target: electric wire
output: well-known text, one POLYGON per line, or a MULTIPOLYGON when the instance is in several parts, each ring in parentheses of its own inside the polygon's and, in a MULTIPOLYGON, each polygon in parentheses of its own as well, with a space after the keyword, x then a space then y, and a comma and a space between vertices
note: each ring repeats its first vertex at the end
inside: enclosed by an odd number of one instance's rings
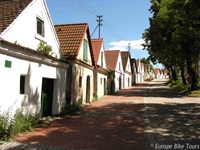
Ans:
MULTIPOLYGON (((78 0, 79 1, 73 0, 59 0, 64 4, 65 4, 66 7, 69 7, 69 5, 73 8, 79 12, 80 12, 86 15, 86 16, 96 20, 97 19, 96 17, 97 15, 95 14, 101 14, 101 15, 103 14, 95 10, 78 0)), ((119 41, 122 41, 122 39, 125 39, 121 36, 120 36, 113 26, 112 26, 106 18, 107 17, 103 16, 103 28, 115 39, 119 41)), ((91 33, 91 38, 97 29, 98 27, 98 26, 98 23, 94 30, 92 34, 91 33)), ((137 53, 133 53, 134 57, 135 58, 139 57, 137 53)))
MULTIPOLYGON (((65 6, 68 6, 69 5, 78 11, 82 13, 83 13, 89 17, 94 18, 92 19, 97 19, 93 16, 97 16, 94 14, 102 14, 83 3, 78 0, 60 0, 61 2, 65 4, 65 6)), ((103 21, 104 20, 103 24, 106 26, 103 26, 106 30, 108 32, 117 40, 121 40, 120 41, 123 39, 117 32, 114 28, 108 21, 104 15, 103 21)), ((96 26, 95 30, 94 30, 92 35, 93 35, 97 28, 96 26)))

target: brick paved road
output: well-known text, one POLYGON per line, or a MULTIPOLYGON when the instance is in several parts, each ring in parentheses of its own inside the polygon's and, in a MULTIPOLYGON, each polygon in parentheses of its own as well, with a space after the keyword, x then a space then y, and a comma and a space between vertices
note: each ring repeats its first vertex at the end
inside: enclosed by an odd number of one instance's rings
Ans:
MULTIPOLYGON (((119 92, 114 95, 109 96, 105 96, 91 105, 84 108, 83 112, 74 116, 67 116, 61 119, 57 119, 46 128, 39 128, 32 132, 20 137, 17 137, 15 144, 22 144, 16 148, 20 149, 22 145, 26 146, 25 150, 29 148, 32 149, 69 149, 69 147, 73 148, 86 149, 111 150, 130 150, 134 149, 141 150, 149 150, 158 149, 159 144, 167 145, 172 147, 181 145, 188 149, 193 144, 198 146, 200 137, 200 102, 199 98, 187 98, 179 96, 164 85, 162 80, 156 80, 152 82, 146 82, 137 86, 126 89, 119 92), (191 145, 187 145, 188 142, 191 145)), ((10 149, 7 147, 13 143, 6 143, 7 145, 0 146, 0 149, 10 149)))

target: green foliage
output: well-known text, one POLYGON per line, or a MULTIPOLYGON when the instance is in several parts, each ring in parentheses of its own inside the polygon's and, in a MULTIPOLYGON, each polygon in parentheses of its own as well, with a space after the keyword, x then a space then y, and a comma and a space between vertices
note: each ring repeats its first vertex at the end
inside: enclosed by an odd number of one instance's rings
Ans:
POLYGON ((39 126, 41 121, 41 116, 39 115, 28 115, 28 116, 21 114, 23 113, 17 112, 15 115, 15 120, 12 132, 13 132, 13 135, 16 135, 18 133, 32 130, 34 128, 39 126))
MULTIPOLYGON (((200 97, 200 90, 196 90, 192 91, 191 90, 190 84, 188 84, 184 85, 181 81, 182 80, 173 81, 175 80, 170 80, 168 83, 168 84, 172 89, 173 90, 181 94, 181 95, 195 97, 200 97)), ((198 82, 198 85, 200 85, 200 79, 198 82)))
POLYGON ((93 93, 93 97, 92 101, 94 101, 98 100, 98 95, 95 93, 93 93))
POLYGON ((65 106, 61 108, 61 111, 59 115, 62 116, 68 115, 72 115, 77 112, 81 110, 81 106, 77 104, 78 105, 74 104, 70 105, 71 104, 66 104, 65 106))
POLYGON ((192 85, 195 86, 196 84, 196 74, 195 76, 193 65, 199 60, 200 56, 200 49, 200 32, 199 28, 200 24, 200 1, 196 0, 151 0, 152 5, 150 10, 153 14, 152 18, 150 18, 150 27, 144 31, 143 35, 144 41, 145 39, 144 49, 147 49, 149 53, 149 58, 152 62, 156 63, 158 62, 164 64, 165 68, 170 68, 173 66, 183 68, 181 69, 187 68, 187 72, 194 78, 192 85))
POLYGON ((182 93, 188 91, 188 90, 190 86, 191 85, 186 84, 188 85, 184 85, 181 80, 173 81, 172 79, 171 84, 171 88, 177 92, 182 93))
POLYGON ((197 79, 198 83, 197 85, 200 89, 200 78, 197 79))
POLYGON ((40 52, 43 52, 44 54, 49 55, 52 51, 52 47, 49 45, 48 45, 45 43, 41 41, 38 46, 37 50, 40 52))
POLYGON ((14 117, 12 114, 12 112, 10 108, 8 111, 1 113, 0 111, 0 141, 4 141, 8 140, 19 133, 32 130, 33 128, 42 126, 45 122, 42 119, 40 115, 28 115, 28 116, 21 114, 23 113, 17 112, 14 117))
POLYGON ((142 58, 140 61, 145 64, 150 64, 150 60, 146 58, 142 58))
POLYGON ((12 130, 14 121, 12 117, 11 118, 12 114, 12 111, 9 109, 8 111, 2 112, 0 110, 0 141, 3 140, 1 141, 7 140, 11 137, 12 133, 12 130))

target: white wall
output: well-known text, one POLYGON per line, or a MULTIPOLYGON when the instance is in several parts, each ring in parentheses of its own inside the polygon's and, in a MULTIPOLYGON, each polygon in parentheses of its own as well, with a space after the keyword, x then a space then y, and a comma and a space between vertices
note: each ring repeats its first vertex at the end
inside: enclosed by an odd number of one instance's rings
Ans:
POLYGON ((104 68, 106 68, 106 62, 105 57, 104 44, 102 42, 102 44, 99 56, 97 64, 104 68), (101 66, 101 52, 103 52, 103 66, 101 66))
POLYGON ((6 40, 12 43, 16 43, 22 46, 28 47, 35 50, 37 49, 38 45, 41 40, 52 46, 53 52, 56 53, 52 56, 57 56, 57 58, 60 58, 60 51, 59 44, 57 40, 57 36, 56 35, 51 21, 48 17, 48 11, 45 6, 43 2, 43 0, 34 0, 28 7, 28 8, 24 10, 16 20, 2 33, 1 37, 6 40), (44 21, 45 30, 44 37, 41 36, 37 34, 36 18, 38 17, 44 21))
POLYGON ((82 64, 75 64, 73 65, 72 76, 72 85, 71 89, 72 87, 71 94, 71 102, 72 104, 77 103, 79 99, 82 99, 82 102, 85 103, 86 103, 86 88, 87 76, 91 77, 90 78, 90 102, 92 101, 93 95, 93 70, 87 68, 83 66, 80 65, 82 64), (78 77, 82 77, 82 85, 83 86, 79 87, 79 80, 80 78, 78 77))
POLYGON ((126 72, 124 72, 124 88, 130 87, 132 82, 132 75, 131 70, 130 59, 127 60, 126 70, 125 68, 126 72))
POLYGON ((99 98, 105 95, 106 94, 104 90, 104 85, 105 87, 106 85, 106 89, 105 90, 107 90, 107 77, 106 75, 99 73, 97 73, 97 92, 98 98, 99 98), (104 79, 106 82, 106 83, 104 83, 104 79))
MULTIPOLYGON (((45 63, 45 60, 39 60, 35 61, 31 60, 36 56, 28 56, 20 52, 17 53, 12 51, 16 48, 8 46, 4 46, 3 50, 0 46, 1 55, 0 53, 0 70, 1 74, 0 79, 0 92, 1 90, 0 99, 0 110, 5 110, 12 106, 16 107, 22 107, 20 103, 23 103, 23 111, 34 114, 41 113, 41 98, 42 82, 42 78, 55 79, 54 83, 53 104, 52 113, 55 114, 59 113, 60 109, 65 102, 65 97, 66 74, 67 64, 62 63, 62 65, 54 65, 50 63, 49 64, 45 63), (25 94, 21 95, 20 92, 20 75, 26 75, 26 85, 25 94), (11 68, 7 68, 4 66, 6 60, 13 62, 11 68), (10 49, 9 51, 5 49, 4 48, 10 49), (23 58, 26 57, 26 59, 23 58)), ((6 30, 0 35, 3 39, 16 44, 29 48, 36 50, 38 45, 41 40, 52 46, 55 57, 60 58, 60 49, 58 40, 56 35, 47 9, 45 3, 43 3, 43 0, 34 0, 6 30), (38 17, 44 21, 45 29, 45 35, 46 36, 42 37, 36 34, 36 18, 38 17)))
POLYGON ((84 54, 83 56, 84 51, 84 47, 83 42, 85 41, 82 41, 82 42, 79 53, 78 54, 77 59, 83 61, 92 66, 92 62, 91 53, 90 49, 91 49, 89 46, 89 41, 87 35, 87 33, 85 33, 84 38, 85 39, 88 41, 88 61, 86 62, 83 58, 84 54))
POLYGON ((54 84, 58 89, 54 88, 54 94, 53 103, 55 104, 52 109, 52 113, 55 114, 59 113, 61 105, 65 103, 65 83, 66 85, 65 78, 65 73, 66 69, 51 67, 53 66, 48 66, 40 63, 32 62, 12 57, 5 55, 0 54, 0 70, 1 74, 0 83, 1 83, 0 88, 1 93, 0 98, 0 102, 1 110, 5 110, 9 108, 9 107, 13 107, 14 110, 23 106, 21 105, 25 99, 24 100, 25 95, 28 100, 26 101, 26 105, 24 105, 23 110, 27 113, 36 114, 40 113, 41 102, 42 78, 46 77, 50 79, 56 79, 54 84), (27 80, 26 85, 25 94, 20 94, 20 75, 25 75, 27 80), (8 68, 4 67, 5 61, 6 60, 8 60, 12 62, 12 64, 11 68, 8 68))
MULTIPOLYGON (((106 94, 104 90, 105 87, 103 86, 106 86, 106 89, 105 89, 107 92, 107 75, 106 75, 102 73, 98 72, 98 68, 96 69, 97 73, 96 76, 98 77, 93 78, 97 81, 93 83, 97 85, 93 85, 96 86, 97 90, 96 94, 98 95, 98 98, 104 96, 106 94), (106 83, 104 83, 104 78, 105 80, 106 83)), ((106 69, 106 64, 105 57, 104 46, 103 41, 101 47, 101 48, 97 64, 98 65, 105 69, 106 69), (103 55, 103 60, 101 58, 101 52, 103 55), (101 66, 102 62, 103 61, 103 66, 101 66)))

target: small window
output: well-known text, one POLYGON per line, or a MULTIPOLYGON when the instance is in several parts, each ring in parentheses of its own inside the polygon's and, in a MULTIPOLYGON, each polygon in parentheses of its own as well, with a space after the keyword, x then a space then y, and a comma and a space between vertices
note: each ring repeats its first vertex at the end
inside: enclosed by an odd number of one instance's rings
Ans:
POLYGON ((103 79, 101 77, 100 79, 100 83, 102 86, 103 81, 102 83, 103 79))
POLYGON ((82 87, 82 76, 79 76, 79 87, 82 87))
POLYGON ((25 76, 20 76, 20 94, 25 94, 25 76))
POLYGON ((7 60, 5 60, 5 67, 7 68, 11 68, 12 66, 12 62, 7 60))
POLYGON ((83 60, 86 61, 88 60, 88 43, 86 39, 84 39, 84 49, 83 56, 83 60))
POLYGON ((101 67, 103 67, 103 52, 101 52, 101 67))
POLYGON ((37 34, 38 34, 44 37, 44 21, 38 18, 37 19, 37 34))

